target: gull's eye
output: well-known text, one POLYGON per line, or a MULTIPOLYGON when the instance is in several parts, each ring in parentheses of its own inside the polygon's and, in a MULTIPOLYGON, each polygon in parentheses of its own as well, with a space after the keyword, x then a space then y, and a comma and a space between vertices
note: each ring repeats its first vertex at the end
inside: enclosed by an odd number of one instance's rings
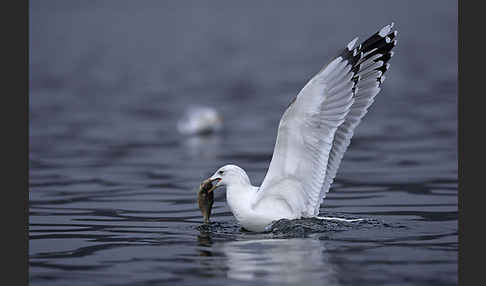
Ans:
POLYGON ((219 171, 218 173, 219 175, 223 175, 224 171, 219 171))

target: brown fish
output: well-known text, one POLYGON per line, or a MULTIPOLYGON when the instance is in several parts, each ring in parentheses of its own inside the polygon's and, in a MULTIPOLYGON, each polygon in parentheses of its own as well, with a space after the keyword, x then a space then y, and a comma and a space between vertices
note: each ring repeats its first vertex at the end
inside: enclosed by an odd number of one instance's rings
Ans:
POLYGON ((205 224, 209 223, 209 219, 211 214, 212 206, 214 202, 214 197, 212 192, 216 187, 217 186, 213 185, 211 180, 207 179, 201 183, 198 194, 198 204, 204 219, 205 224))

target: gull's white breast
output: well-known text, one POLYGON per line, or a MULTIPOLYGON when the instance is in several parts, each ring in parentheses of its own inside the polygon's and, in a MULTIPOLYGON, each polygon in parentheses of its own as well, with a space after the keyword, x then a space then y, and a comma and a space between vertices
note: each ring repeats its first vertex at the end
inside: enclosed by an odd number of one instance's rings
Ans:
POLYGON ((257 203, 259 204, 254 204, 258 188, 254 186, 245 186, 238 185, 227 187, 226 195, 227 203, 238 222, 246 229, 250 231, 259 232, 264 231, 266 226, 277 220, 285 218, 289 219, 293 219, 298 217, 287 202, 284 197, 277 196, 265 198, 257 203))

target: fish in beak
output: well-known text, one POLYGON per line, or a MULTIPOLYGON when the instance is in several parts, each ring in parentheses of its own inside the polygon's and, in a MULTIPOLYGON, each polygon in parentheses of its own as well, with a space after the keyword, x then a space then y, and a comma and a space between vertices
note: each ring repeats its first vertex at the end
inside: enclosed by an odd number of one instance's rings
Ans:
POLYGON ((207 225, 209 222, 210 216, 211 214, 212 206, 214 202, 213 190, 217 188, 217 183, 221 180, 220 178, 214 179, 209 178, 203 181, 200 186, 198 194, 198 204, 204 219, 204 221, 207 225), (212 183, 216 181, 216 184, 212 183))

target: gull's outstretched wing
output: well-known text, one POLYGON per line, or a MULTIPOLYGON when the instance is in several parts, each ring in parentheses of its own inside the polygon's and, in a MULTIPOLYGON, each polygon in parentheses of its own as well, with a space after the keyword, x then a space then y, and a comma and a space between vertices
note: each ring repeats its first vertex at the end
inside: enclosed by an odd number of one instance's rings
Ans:
POLYGON ((319 208, 335 177, 344 154, 349 145, 355 129, 359 124, 369 108, 374 101, 374 97, 379 93, 381 84, 384 82, 385 78, 384 74, 390 67, 389 61, 394 53, 392 50, 397 44, 397 31, 390 32, 393 27, 393 22, 379 31, 362 43, 358 48, 358 52, 363 53, 363 57, 360 61, 361 65, 357 68, 358 72, 357 85, 355 90, 354 101, 344 123, 340 125, 336 131, 333 141, 333 146, 329 155, 324 182, 320 195, 320 200, 314 211, 314 215, 319 214, 319 208), (368 66, 381 61, 381 66, 373 69, 367 68, 368 66))
POLYGON ((396 44, 396 32, 391 32, 393 24, 386 26, 356 47, 357 38, 351 41, 340 55, 326 66, 308 82, 285 111, 280 121, 273 156, 267 173, 257 195, 255 205, 267 198, 279 198, 284 200, 294 213, 299 213, 303 216, 318 215, 320 205, 332 182, 355 129, 378 93, 384 79, 383 75, 389 67, 388 61, 393 54, 391 50, 396 44))

